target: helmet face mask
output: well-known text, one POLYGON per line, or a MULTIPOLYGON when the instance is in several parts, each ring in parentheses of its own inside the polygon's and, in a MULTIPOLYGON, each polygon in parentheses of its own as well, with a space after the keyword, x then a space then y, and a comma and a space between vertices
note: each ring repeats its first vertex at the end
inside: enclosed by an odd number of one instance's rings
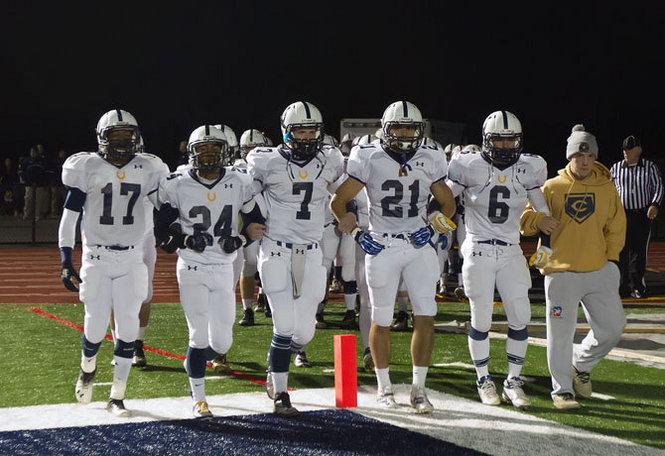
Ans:
POLYGON ((382 143, 391 151, 397 153, 408 153, 415 152, 421 144, 424 137, 425 126, 419 109, 413 104, 407 101, 397 101, 388 106, 384 112, 381 121, 382 143))
POLYGON ((247 129, 241 136, 239 146, 239 158, 245 160, 249 152, 253 149, 257 147, 263 147, 268 146, 268 141, 266 137, 263 133, 258 130, 254 129, 247 129))
POLYGON ((518 118, 513 114, 507 111, 496 111, 488 116, 483 125, 483 137, 482 152, 492 163, 501 166, 505 166, 510 165, 518 160, 523 148, 523 140, 522 127, 518 118))
POLYGON ((295 102, 288 106, 284 111, 281 117, 281 127, 284 144, 291 152, 293 158, 297 160, 305 161, 310 159, 317 155, 320 150, 324 137, 324 128, 323 119, 317 107, 307 102, 295 102))
POLYGON ((194 130, 190 136, 187 147, 189 158, 189 163, 194 170, 205 172, 212 172, 217 171, 224 166, 225 160, 228 160, 229 151, 228 144, 226 137, 222 130, 208 125, 204 125, 194 130))
POLYGON ((118 109, 114 109, 109 111, 102 115, 97 124, 96 131, 99 154, 107 161, 116 166, 123 166, 131 161, 140 148, 141 135, 137 121, 131 114, 126 111, 118 109))

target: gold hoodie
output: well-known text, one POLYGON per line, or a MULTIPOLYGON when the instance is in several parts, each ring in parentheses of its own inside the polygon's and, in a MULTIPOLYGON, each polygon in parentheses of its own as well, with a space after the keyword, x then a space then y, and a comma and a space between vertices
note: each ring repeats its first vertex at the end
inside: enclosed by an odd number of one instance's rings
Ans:
MULTIPOLYGON (((608 260, 618 261, 620 252, 624 246, 626 229, 626 217, 618 194, 611 180, 609 170, 597 161, 588 177, 582 180, 575 179, 570 170, 570 164, 558 172, 558 176, 546 181, 542 189, 553 217, 560 221, 559 227, 552 233, 550 245, 553 251, 553 255, 541 272, 545 275, 555 272, 571 271, 578 272, 586 272, 598 270, 604 266, 608 260)), ((528 236, 538 235, 539 231, 537 224, 545 215, 534 211, 529 205, 521 216, 521 234, 528 236)))

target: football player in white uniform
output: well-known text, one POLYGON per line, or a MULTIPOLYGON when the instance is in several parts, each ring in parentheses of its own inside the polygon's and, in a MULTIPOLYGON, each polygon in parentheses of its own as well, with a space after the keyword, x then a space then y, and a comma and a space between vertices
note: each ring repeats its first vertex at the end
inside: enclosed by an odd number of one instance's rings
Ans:
POLYGON ((274 398, 274 410, 277 414, 289 416, 299 413, 292 405, 287 391, 288 371, 292 352, 299 352, 314 336, 316 307, 325 295, 326 273, 319 244, 323 234, 325 205, 328 200, 329 186, 339 178, 343 171, 343 159, 339 149, 322 144, 323 134, 323 119, 318 108, 307 102, 296 102, 287 107, 280 118, 284 144, 271 148, 256 148, 248 156, 248 173, 254 180, 257 192, 262 191, 266 204, 266 233, 261 243, 258 266, 263 288, 272 309, 273 335, 268 355, 268 378, 266 384, 269 396, 274 398))
MULTIPOLYGON (((257 207, 252 197, 252 182, 249 176, 231 167, 223 167, 222 163, 228 162, 228 145, 223 132, 216 127, 205 125, 193 130, 188 143, 191 168, 184 172, 176 172, 162 179, 159 189, 160 209, 156 225, 160 245, 168 252, 178 251, 177 276, 180 291, 180 299, 189 328, 189 345, 185 364, 189 379, 190 390, 194 401, 193 412, 195 417, 211 416, 205 394, 205 374, 206 360, 228 352, 232 343, 232 330, 235 314, 235 290, 233 272, 233 263, 238 250, 245 244, 246 238, 238 233, 238 212, 251 213, 257 207)), ((248 233, 258 227, 249 224, 248 233)))
MULTIPOLYGON (((353 232, 358 243, 366 253, 366 271, 372 308, 372 324, 370 332, 370 345, 378 382, 378 401, 386 407, 396 407, 388 369, 390 357, 390 326, 400 275, 404 280, 414 308, 414 332, 412 340, 413 382, 410 402, 418 413, 432 413, 433 407, 425 393, 425 381, 433 347, 433 318, 437 312, 435 294, 439 271, 436 252, 431 243, 433 231, 427 222, 427 203, 430 192, 443 207, 446 214, 452 216, 455 210, 453 196, 444 182, 447 172, 447 164, 441 153, 421 146, 424 130, 422 115, 416 106, 406 101, 398 101, 388 106, 382 117, 383 140, 364 146, 357 146, 352 150, 347 167, 348 178, 338 189, 331 204, 332 209, 339 221, 339 229, 348 233, 353 232), (369 200, 369 231, 361 231, 356 228, 356 216, 346 210, 346 205, 365 186, 369 200)), ((434 225, 447 232, 453 224, 440 211, 433 216, 434 225)))
POLYGON ((517 116, 507 111, 496 111, 489 115, 483 125, 483 138, 482 153, 467 148, 452 159, 449 167, 448 182, 454 194, 464 196, 466 236, 462 246, 464 286, 471 305, 471 327, 468 338, 470 354, 476 368, 478 392, 483 404, 498 405, 500 400, 488 370, 490 345, 488 335, 491 325, 495 285, 501 296, 509 325, 506 347, 508 362, 508 373, 502 393, 503 398, 518 408, 528 407, 529 401, 522 388, 523 383, 520 376, 527 348, 527 326, 530 320, 530 304, 528 296, 531 280, 527 264, 520 246, 519 221, 528 201, 540 212, 549 213, 541 188, 547 177, 546 163, 540 156, 522 153, 522 128, 517 116))
POLYGON ((228 146, 228 154, 224 157, 225 163, 222 165, 227 166, 232 165, 238 156, 239 150, 239 145, 237 137, 233 129, 231 129, 228 125, 222 124, 218 124, 214 126, 221 130, 224 134, 226 138, 228 146))
MULTIPOLYGON (((254 242, 243 248, 243 258, 242 271, 240 279, 240 291, 243 308, 243 316, 238 323, 241 326, 253 326, 255 322, 255 317, 252 303, 256 286, 257 261, 258 257, 259 246, 259 242, 254 242)), ((240 156, 234 163, 234 168, 243 172, 247 172, 247 164, 246 157, 252 149, 259 147, 266 147, 268 142, 264 135, 259 130, 253 129, 248 129, 241 135, 240 144, 240 156)))
POLYGON ((148 272, 143 260, 143 243, 145 239, 146 199, 150 198, 155 203, 159 180, 165 173, 164 164, 158 157, 145 153, 137 154, 140 132, 135 118, 126 111, 116 109, 103 114, 97 125, 98 152, 82 152, 69 157, 63 165, 62 180, 68 191, 59 231, 59 246, 61 251, 63 284, 72 291, 78 291, 85 308, 84 332, 80 374, 75 387, 75 396, 80 403, 91 402, 93 382, 96 372, 96 356, 107 329, 111 312, 115 318, 115 341, 113 382, 107 409, 118 416, 129 416, 123 402, 139 327, 139 311, 148 294, 148 272), (83 248, 80 280, 72 265, 71 254, 75 239, 76 222, 82 211, 81 227, 83 248), (80 282, 80 291, 76 287, 76 281, 80 282))

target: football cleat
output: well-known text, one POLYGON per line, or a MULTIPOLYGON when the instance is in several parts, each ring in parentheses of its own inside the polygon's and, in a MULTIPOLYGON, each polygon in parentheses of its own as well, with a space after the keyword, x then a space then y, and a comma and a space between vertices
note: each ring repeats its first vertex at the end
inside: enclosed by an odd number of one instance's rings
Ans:
POLYGON ((264 313, 265 311, 266 303, 266 299, 264 294, 259 294, 257 299, 257 303, 254 309, 255 312, 259 313, 264 313))
POLYGON ((573 387, 576 395, 582 398, 587 399, 591 398, 592 394, 592 386, 589 372, 579 372, 573 365, 573 387))
POLYGON ((220 354, 212 360, 212 364, 213 370, 218 373, 222 373, 230 371, 230 367, 227 358, 226 354, 220 354))
POLYGON ((329 289, 329 293, 339 293, 342 291, 343 287, 341 283, 338 279, 334 278, 333 278, 330 285, 329 289))
POLYGON ((477 381, 477 389, 482 403, 488 405, 499 405, 501 401, 497 393, 496 387, 489 374, 483 377, 477 381))
POLYGON ((414 408, 417 414, 423 414, 432 413, 434 409, 433 405, 429 400, 426 394, 425 388, 421 387, 417 385, 412 385, 410 397, 411 406, 414 408))
POLYGON ((364 349, 363 362, 365 370, 369 372, 373 372, 375 367, 371 353, 370 347, 368 347, 364 349))
POLYGON ((291 405, 290 397, 287 392, 280 392, 274 399, 274 413, 281 416, 290 417, 296 416, 300 413, 296 408, 291 405))
POLYGON ((266 388, 266 392, 269 398, 274 400, 275 398, 275 391, 273 379, 272 374, 272 372, 268 371, 267 373, 265 386, 266 388))
POLYGON ((307 358, 305 351, 301 351, 296 354, 296 355, 294 359, 294 365, 297 367, 309 368, 311 366, 307 358))
POLYGON ((117 399, 110 399, 107 405, 106 410, 118 417, 129 417, 131 414, 131 412, 125 408, 123 400, 117 399))
POLYGON ((91 402, 92 398, 93 388, 93 381, 96 374, 96 369, 89 373, 86 373, 81 370, 75 386, 75 395, 78 402, 86 404, 91 402))
POLYGON ((242 319, 237 323, 241 326, 252 326, 255 324, 254 315, 254 311, 250 308, 246 308, 248 309, 244 309, 244 313, 242 319))
POLYGON ((324 317, 323 313, 317 313, 315 318, 316 318, 315 328, 318 329, 326 329, 328 326, 324 319, 324 317))
POLYGON ((207 401, 197 401, 193 406, 192 412, 195 418, 203 418, 212 417, 213 415, 209 408, 207 401))
POLYGON ((356 325, 356 314, 355 310, 347 310, 341 322, 340 323, 340 327, 350 329, 350 328, 354 328, 356 325))
POLYGON ((576 401, 574 395, 570 393, 565 393, 561 394, 556 394, 552 396, 553 404, 555 408, 562 410, 578 409, 580 406, 579 402, 576 401))
POLYGON ((377 403, 382 406, 386 408, 399 408, 394 398, 393 390, 391 385, 388 386, 383 388, 377 391, 377 403))
POLYGON ((268 304, 267 299, 266 297, 265 309, 264 314, 266 318, 272 318, 272 312, 269 302, 268 304))
POLYGON ((145 367, 147 363, 144 351, 144 344, 142 340, 136 340, 135 345, 134 354, 132 360, 132 366, 140 368, 145 367))
POLYGON ((461 302, 467 302, 468 298, 463 287, 456 287, 453 293, 456 298, 461 302))
POLYGON ((511 404, 518 409, 523 409, 530 406, 530 402, 523 390, 523 381, 518 377, 513 377, 504 381, 502 394, 502 398, 507 402, 511 404))
POLYGON ((405 311, 399 311, 396 317, 394 322, 391 326, 392 329, 396 331, 406 331, 409 329, 408 322, 408 313, 405 311))

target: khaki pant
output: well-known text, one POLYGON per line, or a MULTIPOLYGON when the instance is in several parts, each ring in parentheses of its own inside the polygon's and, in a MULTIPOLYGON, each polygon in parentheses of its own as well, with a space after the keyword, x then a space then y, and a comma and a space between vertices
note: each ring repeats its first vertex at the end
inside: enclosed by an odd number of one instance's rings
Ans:
POLYGON ((46 218, 48 214, 50 206, 50 192, 48 187, 42 187, 26 186, 25 191, 24 220, 32 220, 34 216, 36 220, 46 218), (35 202, 36 204, 36 215, 35 212, 35 202))

